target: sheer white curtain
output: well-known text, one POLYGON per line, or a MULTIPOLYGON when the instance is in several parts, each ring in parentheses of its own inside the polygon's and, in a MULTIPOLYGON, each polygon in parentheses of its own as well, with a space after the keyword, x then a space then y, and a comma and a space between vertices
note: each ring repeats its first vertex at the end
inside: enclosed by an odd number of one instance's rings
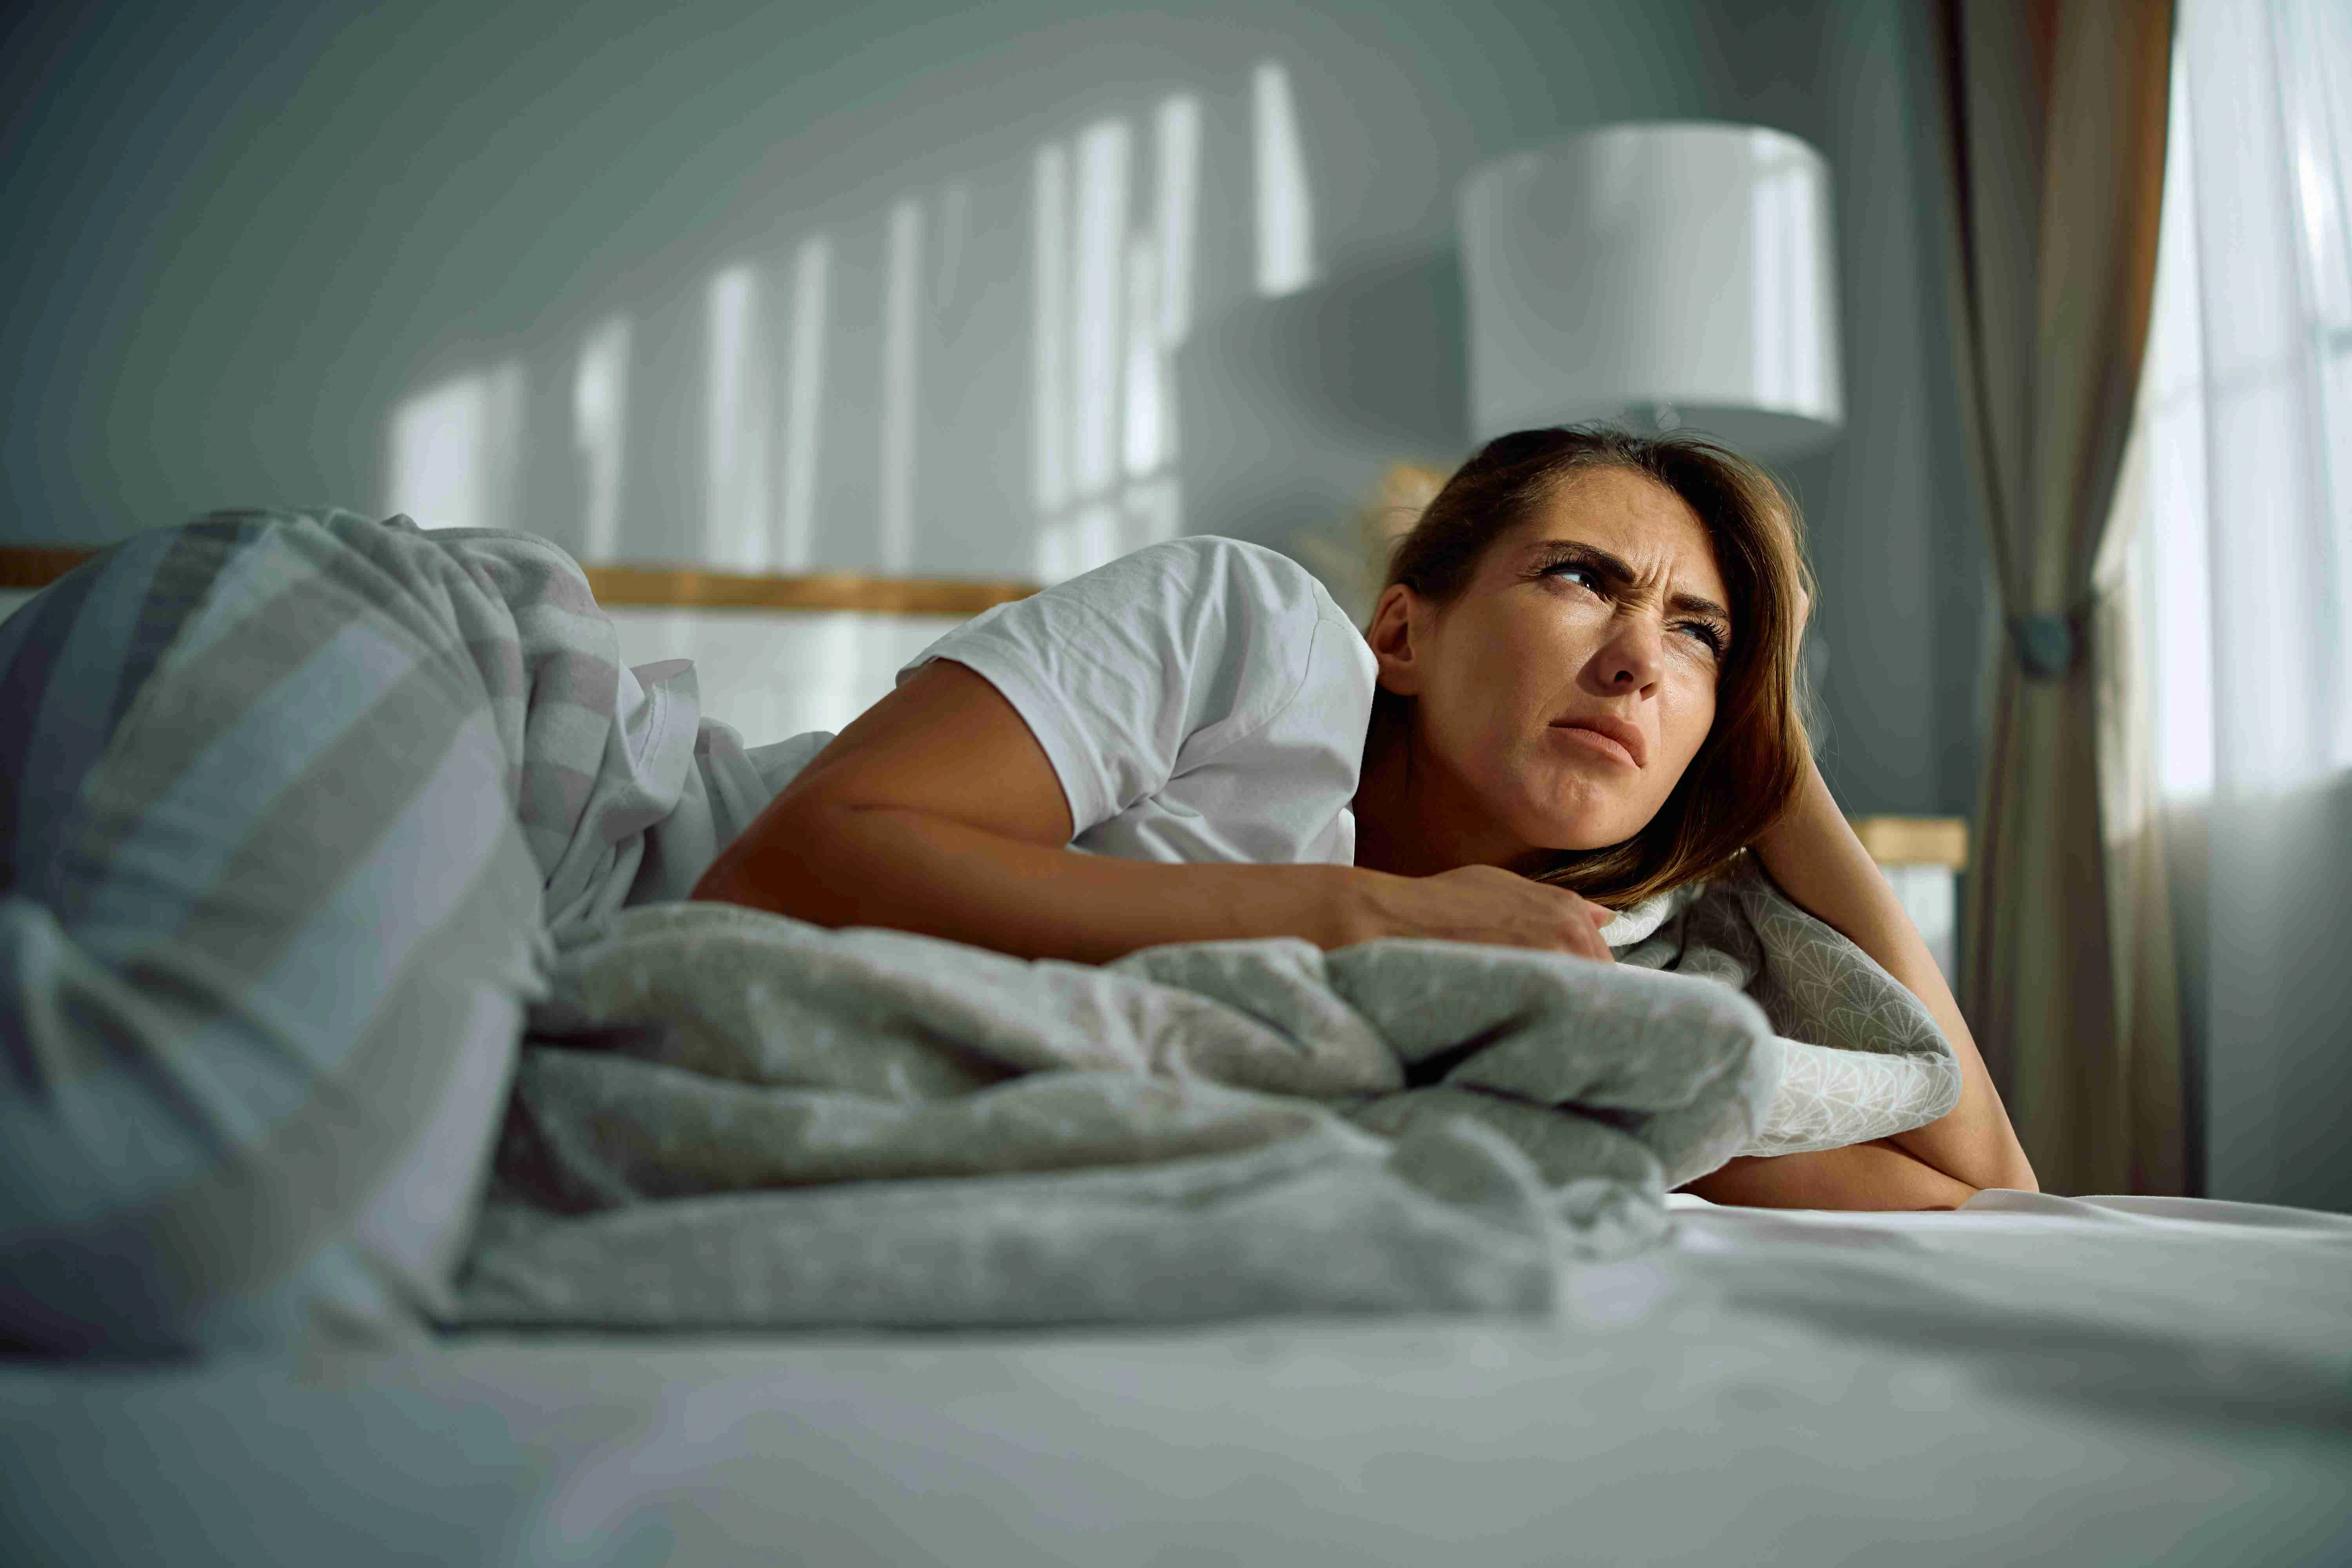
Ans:
POLYGON ((2123 817, 2156 811, 2186 850, 2177 900, 2194 1124, 2201 1128, 2203 1185, 2209 1196, 2352 1208, 2352 9, 2338 0, 2183 0, 2179 11, 2171 132, 2155 308, 2133 473, 2119 503, 2137 509, 2127 565, 2137 600, 2148 789, 2121 802, 2123 817))

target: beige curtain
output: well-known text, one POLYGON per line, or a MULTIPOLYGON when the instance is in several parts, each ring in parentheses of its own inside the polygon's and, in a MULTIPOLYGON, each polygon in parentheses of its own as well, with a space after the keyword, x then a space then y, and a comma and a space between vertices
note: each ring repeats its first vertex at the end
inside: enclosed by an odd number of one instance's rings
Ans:
POLYGON ((2114 866, 2102 808, 2102 761, 2129 769, 2113 737, 2118 684, 2100 668, 2119 648, 2098 572, 2132 419, 2152 295, 2166 133, 2171 16, 2170 0, 1943 0, 1940 14, 1949 133, 1957 322, 1965 410, 2007 634, 2002 642, 1969 889, 1962 1004, 2044 1187, 2059 1193, 2180 1189, 2177 1001, 2135 961, 2147 859, 2114 866))
POLYGON ((2150 578, 2140 554, 2150 547, 2148 422, 2144 388, 2095 574, 2091 652, 2096 689, 2098 773, 2111 964, 2116 998, 2115 1074, 2105 1100, 2121 1120, 2124 1173, 2095 1170, 2084 1189, 2179 1194, 2188 1190, 2179 981, 2158 772, 2154 747, 2147 618, 2155 610, 2145 594, 2150 578))

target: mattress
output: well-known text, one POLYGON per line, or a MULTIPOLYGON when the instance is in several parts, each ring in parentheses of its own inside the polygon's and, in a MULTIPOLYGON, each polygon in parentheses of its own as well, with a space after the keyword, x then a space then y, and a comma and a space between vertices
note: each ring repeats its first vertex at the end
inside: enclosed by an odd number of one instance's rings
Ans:
POLYGON ((2062 1198, 1993 1191, 1954 1214, 1855 1215, 1727 1209, 1678 1198, 1669 1246, 1575 1273, 1555 1319, 1247 1322, 1210 1331, 898 1336, 464 1338, 390 1355, 112 1370, 19 1363, 0 1371, 1 1556, 13 1563, 2352 1563, 2352 1217, 2182 1199, 2062 1198))

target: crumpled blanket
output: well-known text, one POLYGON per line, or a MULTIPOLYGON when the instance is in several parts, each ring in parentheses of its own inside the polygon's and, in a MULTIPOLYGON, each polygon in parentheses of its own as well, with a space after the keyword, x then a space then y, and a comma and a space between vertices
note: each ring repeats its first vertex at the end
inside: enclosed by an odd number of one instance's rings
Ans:
MULTIPOLYGON (((1549 1310, 1564 1264, 1635 1251, 1664 1232, 1664 1192, 1767 1140, 1790 1062, 1807 1052, 1899 1063, 1951 1060, 1923 1010, 1864 956, 1748 872, 1642 913, 1650 927, 1615 965, 1518 950, 1387 940, 1328 953, 1293 940, 1153 948, 1102 967, 1025 961, 905 932, 824 929, 730 905, 656 904, 626 910, 565 952, 532 1025, 461 1296, 464 1322, 648 1328, 961 1327, 1194 1321, 1269 1313, 1549 1310), (1789 1033, 1854 1039, 1861 1050, 1796 1046, 1789 1033)), ((1887 1131, 1942 1115, 1949 1099, 1910 1107, 1887 1131)))

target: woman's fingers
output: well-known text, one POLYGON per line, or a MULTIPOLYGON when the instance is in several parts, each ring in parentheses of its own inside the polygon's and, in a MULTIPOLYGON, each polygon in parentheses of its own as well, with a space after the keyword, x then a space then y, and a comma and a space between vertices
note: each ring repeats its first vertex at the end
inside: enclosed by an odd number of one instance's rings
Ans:
POLYGON ((1529 889, 1545 896, 1551 908, 1550 940, 1537 944, 1600 962, 1613 962, 1613 955, 1599 931, 1612 916, 1612 912, 1569 890, 1541 884, 1527 883, 1529 889))
POLYGON ((1568 952, 1600 962, 1613 962, 1613 955, 1599 933, 1613 914, 1567 889, 1537 882, 1496 867, 1472 866, 1418 879, 1376 877, 1369 885, 1378 910, 1371 927, 1371 934, 1430 938, 1568 952))
POLYGON ((1569 894, 1577 906, 1569 923, 1570 940, 1566 950, 1580 956, 1605 963, 1613 963, 1613 953, 1599 932, 1613 917, 1613 912, 1573 894, 1569 894))

